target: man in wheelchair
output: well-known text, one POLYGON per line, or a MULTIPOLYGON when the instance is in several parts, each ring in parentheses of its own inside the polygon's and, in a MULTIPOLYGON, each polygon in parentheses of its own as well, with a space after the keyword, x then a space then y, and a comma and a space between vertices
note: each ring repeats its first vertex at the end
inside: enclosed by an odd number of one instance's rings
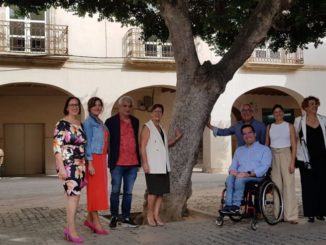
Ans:
POLYGON ((271 165, 272 159, 272 155, 270 150, 267 146, 263 145, 256 141, 256 137, 254 128, 250 125, 242 125, 241 132, 246 145, 241 146, 236 149, 231 165, 229 169, 229 175, 226 180, 226 189, 225 204, 224 208, 219 211, 223 214, 240 214, 240 208, 241 202, 244 196, 245 186, 247 182, 257 181, 257 182, 261 181, 271 165))

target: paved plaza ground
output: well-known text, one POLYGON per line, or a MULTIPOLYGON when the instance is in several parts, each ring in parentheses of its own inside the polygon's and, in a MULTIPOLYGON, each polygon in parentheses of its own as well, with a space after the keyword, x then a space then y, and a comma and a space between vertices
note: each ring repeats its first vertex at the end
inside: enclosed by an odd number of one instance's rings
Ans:
MULTIPOLYGON (((163 227, 157 227, 141 226, 135 229, 118 227, 107 236, 100 236, 92 233, 81 224, 85 218, 86 200, 84 191, 81 200, 81 204, 77 217, 78 230, 85 239, 85 244, 112 244, 116 245, 123 244, 129 245, 138 244, 172 244, 198 245, 219 244, 321 244, 326 244, 326 222, 318 221, 312 224, 308 223, 301 215, 297 226, 286 223, 281 223, 272 227, 260 219, 257 231, 251 231, 250 226, 250 220, 244 220, 237 224, 225 219, 223 227, 216 227, 215 220, 219 198, 226 176, 222 174, 214 174, 194 173, 192 178, 193 186, 193 195, 188 203, 189 208, 196 211, 188 218, 183 221, 168 223, 163 227), (207 214, 198 216, 198 212, 207 214)), ((42 177, 6 178, 0 179, 0 245, 15 244, 71 244, 63 239, 63 229, 65 222, 65 213, 63 192, 57 177, 42 177)), ((143 173, 139 173, 134 190, 133 212, 140 212, 142 207, 145 184, 143 173)), ((299 177, 297 175, 297 194, 299 203, 301 208, 299 177)), ((103 223, 107 226, 109 221, 103 219, 103 223)))

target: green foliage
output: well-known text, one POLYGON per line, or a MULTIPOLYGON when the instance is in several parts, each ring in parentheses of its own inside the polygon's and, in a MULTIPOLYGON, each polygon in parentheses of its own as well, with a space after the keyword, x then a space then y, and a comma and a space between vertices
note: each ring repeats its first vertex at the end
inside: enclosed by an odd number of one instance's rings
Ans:
MULTIPOLYGON (((159 11, 159 1, 151 0, 32 0, 28 1, 22 0, 0 0, 0 4, 4 3, 19 6, 23 12, 36 12, 51 7, 62 7, 81 15, 92 15, 99 12, 100 19, 106 18, 111 21, 117 21, 125 25, 140 26, 143 30, 143 37, 147 39, 153 36, 156 36, 163 41, 167 40, 169 36, 169 32, 159 11)), ((199 36, 212 46, 217 52, 221 54, 231 46, 239 32, 258 3, 258 0, 188 0, 187 3, 189 13, 189 17, 192 24, 194 36, 199 36)), ((326 0, 296 0, 293 8, 289 11, 284 11, 275 19, 275 23, 270 30, 266 39, 269 43, 269 47, 275 50, 282 47, 291 51, 295 51, 297 47, 304 48, 311 42, 316 46, 322 42, 322 38, 326 37, 326 0)), ((170 0, 171 4, 175 1, 170 0)))
POLYGON ((326 0, 299 0, 293 7, 290 11, 282 15, 282 18, 276 21, 275 28, 273 28, 269 31, 270 43, 270 47, 274 50, 280 47, 284 47, 286 49, 291 51, 295 51, 298 47, 302 48, 306 48, 306 43, 314 43, 315 47, 322 43, 321 37, 322 38, 326 36, 326 0))

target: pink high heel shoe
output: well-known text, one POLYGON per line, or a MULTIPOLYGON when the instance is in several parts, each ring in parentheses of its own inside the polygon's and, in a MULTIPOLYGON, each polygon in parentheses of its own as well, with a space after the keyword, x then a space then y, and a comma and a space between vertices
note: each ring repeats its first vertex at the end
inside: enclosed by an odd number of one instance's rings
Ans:
POLYGON ((101 235, 107 235, 110 233, 106 230, 104 229, 100 229, 102 230, 96 228, 94 224, 95 223, 90 222, 87 220, 85 220, 84 223, 84 225, 90 229, 95 233, 101 235))
POLYGON ((64 231, 64 235, 67 240, 73 243, 82 243, 85 241, 80 237, 72 237, 70 233, 68 228, 65 228, 64 231))
POLYGON ((97 229, 94 225, 94 233, 101 235, 108 235, 109 233, 107 230, 103 229, 99 230, 101 229, 97 229))
POLYGON ((94 231, 94 224, 93 223, 88 221, 89 220, 85 220, 84 223, 84 225, 93 231, 94 231))

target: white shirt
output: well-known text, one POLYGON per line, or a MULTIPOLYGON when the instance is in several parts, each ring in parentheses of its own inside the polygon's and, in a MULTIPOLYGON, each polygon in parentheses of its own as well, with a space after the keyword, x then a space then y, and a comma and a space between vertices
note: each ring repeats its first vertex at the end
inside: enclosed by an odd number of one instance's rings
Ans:
POLYGON ((280 124, 274 124, 276 123, 271 124, 270 131, 269 130, 270 140, 270 146, 273 148, 286 148, 291 146, 291 141, 290 134, 289 123, 284 121, 280 124))

